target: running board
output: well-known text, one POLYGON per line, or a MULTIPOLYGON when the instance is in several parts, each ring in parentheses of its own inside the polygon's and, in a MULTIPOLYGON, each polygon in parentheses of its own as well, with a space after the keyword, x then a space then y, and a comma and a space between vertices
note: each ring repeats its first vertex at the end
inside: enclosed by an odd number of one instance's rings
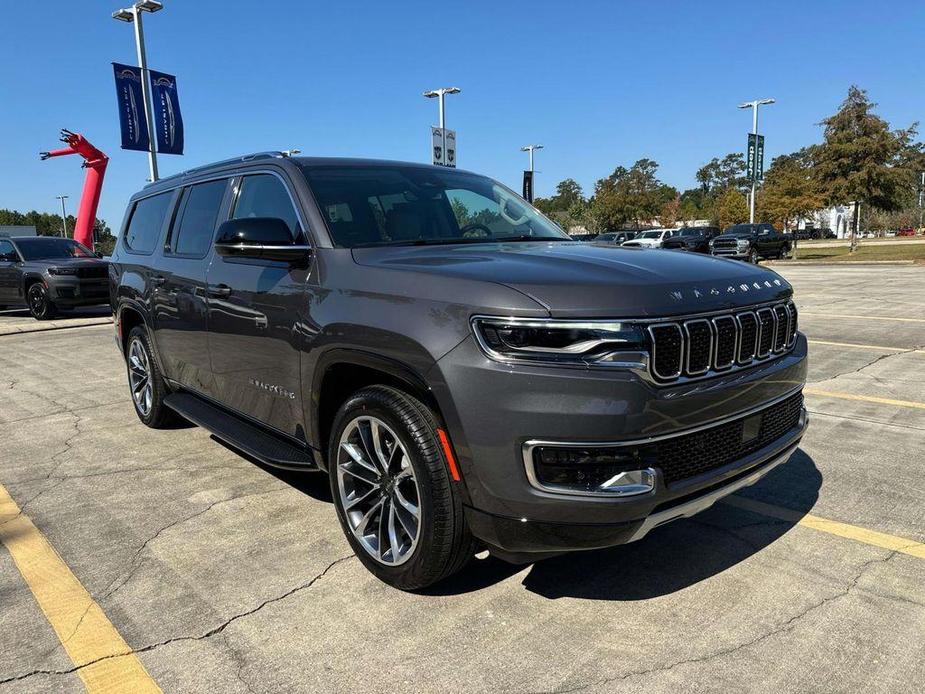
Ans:
POLYGON ((231 446, 270 466, 294 470, 317 470, 318 466, 311 451, 289 442, 192 394, 184 392, 175 392, 166 396, 164 403, 187 420, 209 431, 217 438, 231 446))

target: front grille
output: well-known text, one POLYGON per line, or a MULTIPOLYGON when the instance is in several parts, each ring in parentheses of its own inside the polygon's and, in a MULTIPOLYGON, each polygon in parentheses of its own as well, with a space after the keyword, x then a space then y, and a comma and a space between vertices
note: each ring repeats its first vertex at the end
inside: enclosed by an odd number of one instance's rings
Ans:
POLYGON ((661 469, 666 486, 730 464, 776 441, 798 425, 804 399, 800 392, 759 412, 706 429, 642 446, 639 451, 642 463, 661 469), (757 427, 757 434, 745 441, 746 427, 757 427), (760 417, 760 425, 756 423, 755 417, 760 417))
POLYGON ((95 279, 108 278, 108 267, 104 266, 82 267, 76 269, 76 276, 83 279, 95 279))
POLYGON ((782 354, 795 344, 797 329, 797 311, 791 301, 755 310, 719 315, 708 318, 693 318, 649 325, 649 335, 651 358, 651 374, 659 381, 670 381, 682 377, 695 377, 728 369, 734 365, 745 366, 759 360, 782 354))
POLYGON ((737 241, 733 239, 734 240, 714 240, 713 249, 731 249, 735 250, 738 246, 737 241))

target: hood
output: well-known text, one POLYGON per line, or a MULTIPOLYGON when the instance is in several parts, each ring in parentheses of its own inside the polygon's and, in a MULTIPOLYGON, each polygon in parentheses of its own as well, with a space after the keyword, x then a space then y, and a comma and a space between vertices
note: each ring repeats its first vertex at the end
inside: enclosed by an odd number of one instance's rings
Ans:
POLYGON ((741 262, 698 254, 672 253, 657 249, 594 245, 563 242, 523 242, 353 249, 354 260, 361 265, 501 284, 521 292, 541 304, 555 317, 643 317, 680 315, 726 309, 774 300, 792 294, 789 283, 771 270, 741 262))
POLYGON ((75 258, 68 257, 64 258, 55 258, 41 259, 25 261, 27 264, 40 265, 46 267, 72 267, 76 268, 85 267, 94 267, 107 266, 108 262, 102 259, 96 258, 75 258))

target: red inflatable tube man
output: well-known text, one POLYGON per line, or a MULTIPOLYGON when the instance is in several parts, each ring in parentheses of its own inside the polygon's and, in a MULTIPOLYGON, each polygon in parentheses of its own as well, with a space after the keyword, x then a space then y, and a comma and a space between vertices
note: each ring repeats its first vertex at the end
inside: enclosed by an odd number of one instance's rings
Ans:
POLYGON ((53 157, 75 154, 81 155, 85 160, 82 165, 87 171, 74 233, 74 240, 92 249, 93 245, 93 230, 105 172, 109 160, 107 156, 95 147, 80 134, 61 129, 61 141, 68 145, 63 148, 41 153, 39 157, 43 160, 53 157))

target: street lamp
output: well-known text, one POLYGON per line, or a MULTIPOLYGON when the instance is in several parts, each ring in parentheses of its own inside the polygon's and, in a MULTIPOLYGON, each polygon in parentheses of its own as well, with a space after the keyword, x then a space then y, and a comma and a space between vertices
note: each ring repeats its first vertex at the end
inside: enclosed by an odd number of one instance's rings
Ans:
POLYGON ((149 79, 147 65, 141 12, 153 13, 163 9, 162 3, 155 0, 139 0, 130 7, 121 9, 112 13, 112 17, 117 20, 134 24, 134 30, 139 67, 141 71, 142 94, 149 138, 149 161, 150 179, 155 182, 158 178, 155 139, 149 89, 149 79))
MULTIPOLYGON (((753 127, 752 134, 757 136, 758 132, 758 106, 763 105, 767 105, 775 103, 775 99, 771 98, 751 101, 740 104, 737 108, 744 109, 751 108, 753 112, 753 127)), ((756 176, 753 175, 751 183, 750 212, 750 223, 754 224, 755 210, 756 182, 756 176)))
POLYGON ((430 98, 439 98, 439 127, 444 130, 445 126, 445 109, 444 98, 446 94, 458 94, 461 90, 457 87, 449 87, 445 88, 440 88, 423 92, 423 96, 430 98))
POLYGON ((70 196, 66 195, 60 195, 55 197, 61 201, 62 217, 63 236, 66 238, 68 234, 66 221, 65 200, 70 196))
POLYGON ((529 169, 532 173, 534 170, 534 151, 545 148, 542 144, 531 144, 523 147, 522 146, 520 151, 527 152, 529 153, 529 169))

